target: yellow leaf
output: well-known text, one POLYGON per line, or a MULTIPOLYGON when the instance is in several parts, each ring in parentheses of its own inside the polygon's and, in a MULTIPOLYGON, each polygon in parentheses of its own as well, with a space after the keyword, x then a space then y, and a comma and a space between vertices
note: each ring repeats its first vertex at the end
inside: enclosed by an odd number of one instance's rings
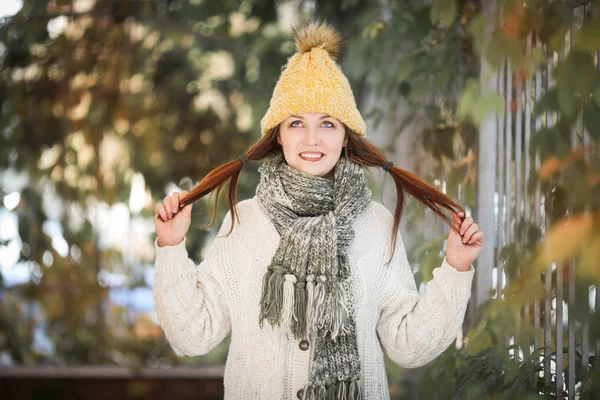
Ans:
POLYGON ((552 156, 544 160, 538 171, 538 175, 540 179, 544 180, 548 178, 561 168, 562 164, 560 160, 556 156, 552 156))
POLYGON ((459 160, 458 160, 456 165, 460 167, 460 166, 464 166, 464 165, 473 163, 476 159, 476 153, 474 152, 470 152, 468 155, 463 158, 459 160))
POLYGON ((580 214, 572 217, 564 218, 557 222, 552 226, 540 248, 538 255, 536 264, 539 268, 543 268, 554 262, 562 262, 576 253, 579 249, 586 236, 591 232, 595 225, 593 216, 580 214))
POLYGON ((578 262, 577 267, 577 274, 595 280, 596 284, 600 284, 600 269, 598 263, 600 259, 600 234, 596 234, 587 244, 583 249, 581 257, 578 262))

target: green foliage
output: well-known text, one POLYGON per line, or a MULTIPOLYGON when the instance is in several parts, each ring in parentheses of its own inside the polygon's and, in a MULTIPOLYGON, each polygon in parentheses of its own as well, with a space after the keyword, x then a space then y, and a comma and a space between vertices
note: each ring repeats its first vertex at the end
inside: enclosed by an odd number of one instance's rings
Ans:
POLYGON ((480 125, 490 112, 494 112, 501 117, 504 109, 504 100, 502 96, 495 92, 491 92, 483 94, 480 93, 478 81, 471 79, 466 84, 465 88, 458 100, 457 111, 456 113, 457 117, 463 120, 470 120, 478 126, 480 125))
POLYGON ((583 51, 592 51, 596 50, 600 48, 600 19, 595 19, 581 27, 576 34, 573 43, 576 48, 583 51))
MULTIPOLYGON (((544 359, 544 349, 532 349, 533 337, 541 332, 534 332, 532 320, 522 318, 520 311, 536 299, 543 303, 552 299, 545 299, 541 282, 551 259, 564 263, 564 272, 572 261, 576 267, 575 302, 569 305, 569 315, 579 322, 591 318, 591 337, 598 338, 598 318, 589 314, 589 286, 599 282, 597 267, 598 251, 599 165, 595 141, 599 138, 600 92, 597 60, 599 23, 597 14, 591 13, 582 18, 583 6, 575 10, 569 2, 544 2, 532 0, 524 2, 506 2, 491 14, 474 13, 467 27, 475 57, 485 61, 495 74, 509 59, 513 93, 533 81, 534 73, 541 70, 543 83, 548 76, 549 90, 542 92, 540 100, 533 106, 532 127, 537 119, 543 121, 542 128, 532 133, 530 156, 540 155, 541 168, 526 176, 529 198, 533 198, 537 183, 545 200, 545 217, 550 231, 544 234, 531 220, 513 221, 514 239, 497 251, 498 260, 504 267, 508 285, 499 296, 477 310, 478 320, 468 331, 461 350, 452 348, 427 366, 415 382, 414 376, 402 371, 403 380, 398 384, 408 395, 399 398, 473 399, 488 398, 562 398, 566 393, 554 391, 556 376, 548 388, 539 377, 544 359), (591 145, 585 146, 583 140, 584 130, 592 139, 591 145), (532 37, 540 40, 539 47, 529 41, 532 37), (514 337, 515 345, 507 346, 510 337, 514 337), (569 36, 573 37, 572 46, 566 45, 569 36), (549 62, 552 68, 551 75, 547 75, 549 62)), ((463 126, 468 119, 478 126, 492 112, 516 112, 516 101, 508 102, 497 94, 482 91, 479 83, 490 77, 473 76, 464 80, 460 93, 447 103, 454 126, 463 126)), ((430 277, 430 260, 440 250, 428 251, 426 246, 418 246, 409 253, 411 262, 417 262, 422 269, 415 276, 418 283, 430 277)), ((453 140, 431 140, 426 147, 449 165, 457 164, 457 155, 451 151, 453 140)), ((398 63, 397 75, 400 81, 411 82, 418 78, 419 69, 411 62, 413 55, 398 63)), ((583 372, 581 354, 576 355, 576 383, 588 378, 583 372)), ((434 2, 430 13, 434 21, 440 20, 439 2, 434 2)), ((563 293, 567 293, 569 279, 563 271, 563 293)), ((558 278, 554 270, 550 278, 555 288, 558 278)), ((595 398, 591 391, 581 393, 583 398, 595 398)), ((459 180, 455 180, 447 191, 452 194, 459 180)), ((515 130, 516 119, 513 114, 511 132, 515 130)), ((591 379, 597 378, 598 370, 592 370, 591 379)), ((553 353, 547 356, 556 359, 557 355, 553 353)), ((439 126, 431 131, 443 131, 439 126)), ((417 213, 414 218, 424 217, 417 213)))
POLYGON ((432 5, 430 9, 430 18, 433 24, 439 21, 446 26, 450 26, 453 22, 456 17, 457 13, 457 5, 455 0, 433 0, 432 5))
MULTIPOLYGON (((107 7, 99 2, 90 10, 70 14, 71 1, 45 2, 26 0, 20 13, 0 21, 0 100, 3 106, 0 113, 0 174, 19 172, 26 177, 24 185, 0 189, 3 196, 13 189, 21 193, 21 202, 13 212, 18 218, 18 236, 6 241, 23 247, 19 262, 32 268, 32 281, 13 288, 0 287, 3 303, 0 315, 7 336, 0 340, 0 352, 8 351, 13 362, 26 365, 38 362, 71 364, 112 363, 134 367, 180 362, 166 341, 158 325, 147 316, 111 303, 108 288, 99 277, 114 273, 126 278, 125 288, 143 287, 152 258, 147 252, 107 246, 99 235, 98 210, 129 203, 134 174, 143 174, 146 197, 139 211, 128 210, 131 221, 137 216, 152 222, 155 203, 163 198, 168 182, 178 183, 185 177, 196 183, 214 167, 237 156, 259 137, 258 122, 268 106, 268 95, 289 52, 289 33, 280 31, 273 1, 251 3, 171 1, 168 8, 163 1, 123 2, 123 6, 107 7), (59 224, 68 247, 67 254, 59 253, 44 228, 50 221, 59 224), (42 326, 52 346, 49 352, 40 353, 31 346, 33 326, 42 326), (55 24, 65 12, 66 28, 51 36, 46 26, 55 24), (22 309, 8 307, 15 302, 23 302, 22 309), (30 313, 39 309, 36 321, 30 313)), ((206 238, 215 233, 192 228, 188 237, 190 255, 199 262, 206 238)), ((239 198, 250 197, 256 182, 257 169, 248 169, 240 185, 239 198)), ((195 205, 193 226, 205 225, 207 201, 195 205)), ((225 343, 204 360, 224 362, 225 343)), ((217 227, 225 214, 221 202, 217 227)))
POLYGON ((590 95, 596 86, 598 79, 598 73, 592 57, 588 52, 575 51, 570 52, 564 61, 559 64, 556 73, 556 82, 558 90, 557 95, 558 106, 562 116, 572 122, 577 115, 578 108, 582 102, 588 101, 590 95))
MULTIPOLYGON (((272 1, 241 2, 171 1, 126 2, 128 7, 69 17, 69 29, 51 38, 45 26, 60 11, 43 2, 26 0, 22 12, 0 24, 0 41, 5 48, 0 67, 0 173, 17 170, 28 177, 15 213, 19 220, 19 241, 27 245, 21 253, 21 261, 31 263, 33 280, 9 293, 0 274, 0 351, 6 350, 15 363, 114 363, 137 368, 146 365, 224 363, 228 343, 227 339, 208 356, 197 359, 178 359, 153 320, 108 303, 108 288, 99 285, 98 272, 122 273, 132 278, 129 287, 144 285, 142 277, 151 260, 104 247, 97 236, 97 222, 88 212, 94 202, 110 205, 127 202, 134 173, 141 173, 151 198, 138 215, 152 219, 154 204, 164 196, 166 184, 186 177, 195 183, 216 165, 236 157, 258 138, 258 121, 263 115, 281 67, 293 49, 289 33, 280 31, 276 4, 272 1), (43 204, 46 186, 59 197, 57 208, 75 208, 84 221, 77 227, 70 212, 57 213, 70 253, 62 257, 42 227, 50 218, 43 204), (51 355, 32 348, 34 325, 43 323, 56 350, 51 355), (26 307, 40 304, 41 321, 34 321, 26 307), (49 251, 54 261, 50 269, 42 261, 49 251)), ((582 23, 570 48, 564 48, 565 38, 575 24, 571 3, 542 1, 508 2, 491 15, 482 15, 478 2, 463 0, 420 2, 395 1, 385 13, 375 1, 347 0, 340 2, 317 1, 315 15, 335 23, 349 39, 341 66, 350 78, 357 101, 371 91, 382 102, 363 113, 372 128, 391 117, 401 104, 409 109, 393 134, 398 134, 418 120, 423 144, 436 161, 436 177, 443 177, 449 195, 461 191, 463 205, 475 205, 478 125, 493 112, 501 114, 506 99, 481 89, 480 63, 483 59, 496 70, 510 57, 513 87, 522 86, 540 69, 546 73, 548 59, 557 60, 549 89, 533 107, 533 118, 556 121, 532 134, 531 156, 539 152, 543 167, 528 176, 530 195, 538 182, 545 197, 547 224, 600 209, 600 160, 595 150, 580 147, 583 128, 596 140, 600 135, 600 86, 593 51, 598 51, 599 16, 593 15, 582 23), (540 48, 528 45, 528 37, 540 38, 540 48), (570 145, 574 136, 579 146, 570 145)), ((390 378, 392 393, 400 393, 399 386, 419 394, 419 398, 533 398, 556 395, 536 377, 543 361, 541 349, 530 350, 532 321, 523 320, 517 311, 540 292, 539 258, 550 254, 532 221, 517 221, 515 241, 497 250, 510 282, 503 295, 477 310, 478 317, 460 350, 452 347, 423 370, 416 384, 405 370, 389 370, 408 379, 399 384, 390 378), (523 355, 505 342, 512 334, 523 355)), ((554 247, 565 257, 578 256, 578 294, 597 281, 598 231, 587 226, 581 245, 573 244, 574 231, 559 232, 554 247)), ((420 268, 415 277, 418 284, 428 281, 441 261, 444 236, 409 250, 409 260, 420 268)), ((189 251, 199 261, 205 242, 215 231, 190 230, 189 251)), ((258 179, 256 169, 247 169, 241 183, 240 198, 250 197, 258 179)), ((571 312, 581 319, 586 318, 585 297, 579 294, 571 312)), ((200 202, 195 210, 194 227, 205 223, 207 202, 200 202)), ((408 208, 406 216, 408 226, 425 217, 422 209, 408 208)), ((590 321, 592 339, 600 337, 599 318, 590 321)))

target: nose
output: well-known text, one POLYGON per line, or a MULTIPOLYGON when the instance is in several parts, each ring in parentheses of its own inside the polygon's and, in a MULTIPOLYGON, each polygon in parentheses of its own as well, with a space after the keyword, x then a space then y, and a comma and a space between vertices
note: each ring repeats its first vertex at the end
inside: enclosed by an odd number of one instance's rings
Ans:
POLYGON ((319 138, 317 130, 317 128, 312 127, 308 127, 305 132, 304 139, 306 145, 315 145, 319 144, 319 138))

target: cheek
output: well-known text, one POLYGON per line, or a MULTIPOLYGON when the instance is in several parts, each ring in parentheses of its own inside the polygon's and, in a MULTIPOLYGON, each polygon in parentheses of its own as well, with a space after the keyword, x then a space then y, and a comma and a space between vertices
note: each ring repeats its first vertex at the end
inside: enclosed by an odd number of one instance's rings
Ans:
POLYGON ((279 139, 279 143, 282 147, 283 152, 287 155, 291 155, 293 153, 296 146, 296 142, 293 137, 294 136, 288 135, 281 135, 279 139))
POLYGON ((346 143, 345 134, 344 130, 340 132, 336 132, 336 135, 331 136, 328 141, 328 144, 330 148, 335 149, 342 148, 346 143))

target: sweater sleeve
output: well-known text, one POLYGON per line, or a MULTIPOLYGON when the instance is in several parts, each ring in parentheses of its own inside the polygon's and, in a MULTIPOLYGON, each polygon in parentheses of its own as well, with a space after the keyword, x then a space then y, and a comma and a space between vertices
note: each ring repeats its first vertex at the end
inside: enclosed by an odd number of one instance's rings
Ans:
POLYGON ((415 283, 413 274, 407 259, 402 239, 399 234, 393 261, 390 265, 392 269, 380 308, 377 332, 381 345, 390 358, 402 367, 411 368, 422 366, 440 355, 455 339, 461 328, 467 304, 469 300, 474 272, 473 266, 468 270, 461 273, 448 264, 445 257, 441 265, 433 270, 433 279, 428 282, 425 294, 420 296, 415 283))
POLYGON ((189 356, 203 355, 209 352, 226 337, 231 329, 231 322, 226 299, 219 277, 217 254, 220 243, 224 238, 216 238, 202 263, 198 266, 189 258, 185 246, 186 238, 179 245, 159 247, 156 240, 155 245, 156 256, 153 292, 158 318, 167 339, 173 347, 182 353, 189 356))

